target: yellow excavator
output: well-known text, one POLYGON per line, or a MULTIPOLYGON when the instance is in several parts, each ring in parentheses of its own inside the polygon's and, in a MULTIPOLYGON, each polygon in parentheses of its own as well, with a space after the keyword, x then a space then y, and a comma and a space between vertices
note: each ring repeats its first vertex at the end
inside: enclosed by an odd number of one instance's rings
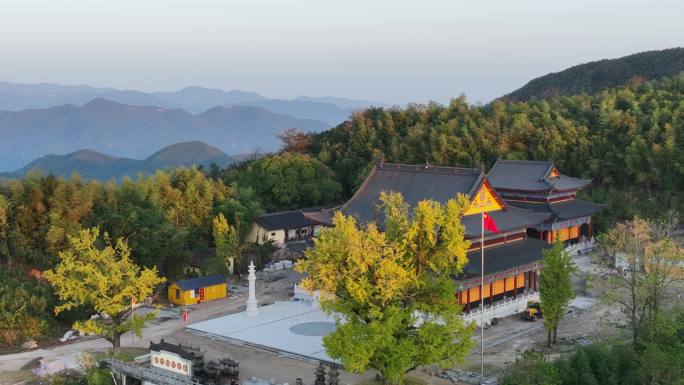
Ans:
POLYGON ((535 320, 543 318, 543 313, 540 302, 536 300, 531 300, 527 302, 527 307, 522 313, 522 320, 537 321, 535 320))

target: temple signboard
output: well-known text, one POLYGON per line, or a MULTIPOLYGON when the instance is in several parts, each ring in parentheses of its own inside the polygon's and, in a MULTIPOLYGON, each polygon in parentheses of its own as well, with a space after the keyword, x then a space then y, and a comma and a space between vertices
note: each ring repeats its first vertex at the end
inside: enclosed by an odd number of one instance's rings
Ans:
POLYGON ((176 354, 165 351, 156 352, 158 351, 151 351, 151 365, 169 371, 186 376, 192 377, 192 361, 183 358, 176 354))

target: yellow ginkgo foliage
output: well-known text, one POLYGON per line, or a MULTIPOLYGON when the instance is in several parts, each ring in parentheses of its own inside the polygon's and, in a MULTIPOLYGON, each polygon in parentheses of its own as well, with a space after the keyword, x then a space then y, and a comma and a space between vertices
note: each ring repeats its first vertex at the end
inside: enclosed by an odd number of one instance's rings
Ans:
POLYGON ((371 367, 379 370, 389 382, 400 383, 404 373, 415 366, 437 364, 448 366, 463 359, 473 345, 470 336, 473 326, 465 326, 459 317, 461 309, 455 299, 453 277, 461 271, 467 260, 466 253, 469 246, 461 219, 468 206, 467 197, 460 196, 443 204, 433 201, 420 201, 414 208, 410 208, 399 193, 382 193, 380 209, 384 214, 383 222, 359 228, 354 218, 335 213, 334 227, 322 230, 313 247, 306 251, 306 259, 298 264, 297 269, 306 275, 301 285, 310 290, 321 290, 323 308, 338 319, 336 331, 323 338, 328 355, 341 360, 349 371, 363 371, 371 367))
POLYGON ((45 276, 52 285, 62 303, 55 308, 55 314, 81 306, 93 307, 96 314, 88 320, 74 322, 73 328, 82 332, 100 335, 112 343, 114 352, 118 353, 120 346, 120 336, 127 331, 132 331, 140 336, 145 322, 153 318, 155 313, 147 313, 143 315, 132 314, 132 302, 139 302, 150 296, 157 285, 166 280, 158 276, 156 268, 142 268, 133 263, 130 258, 130 250, 124 239, 118 239, 113 244, 106 233, 102 234, 103 247, 98 247, 100 231, 97 227, 80 231, 77 235, 68 237, 68 248, 59 253, 59 264, 52 270, 46 272, 45 276))

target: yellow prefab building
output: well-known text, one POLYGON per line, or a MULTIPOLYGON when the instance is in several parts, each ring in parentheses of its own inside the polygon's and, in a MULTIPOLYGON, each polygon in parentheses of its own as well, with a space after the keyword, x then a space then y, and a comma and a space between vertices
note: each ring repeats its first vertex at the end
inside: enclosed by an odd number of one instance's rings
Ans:
POLYGON ((228 297, 227 296, 227 281, 224 275, 215 275, 197 278, 181 280, 175 282, 168 287, 168 298, 171 303, 178 305, 189 305, 228 297))

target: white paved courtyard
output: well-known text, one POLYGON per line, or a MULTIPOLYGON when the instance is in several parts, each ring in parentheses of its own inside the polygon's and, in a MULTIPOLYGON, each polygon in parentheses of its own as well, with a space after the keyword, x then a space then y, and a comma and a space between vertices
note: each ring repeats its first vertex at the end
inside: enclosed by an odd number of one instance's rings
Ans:
POLYGON ((242 312, 188 325, 186 329, 220 339, 224 339, 228 341, 287 353, 318 360, 334 361, 326 353, 322 343, 322 337, 335 330, 334 320, 317 307, 308 302, 294 301, 288 301, 260 307, 257 315, 251 317, 242 312))

